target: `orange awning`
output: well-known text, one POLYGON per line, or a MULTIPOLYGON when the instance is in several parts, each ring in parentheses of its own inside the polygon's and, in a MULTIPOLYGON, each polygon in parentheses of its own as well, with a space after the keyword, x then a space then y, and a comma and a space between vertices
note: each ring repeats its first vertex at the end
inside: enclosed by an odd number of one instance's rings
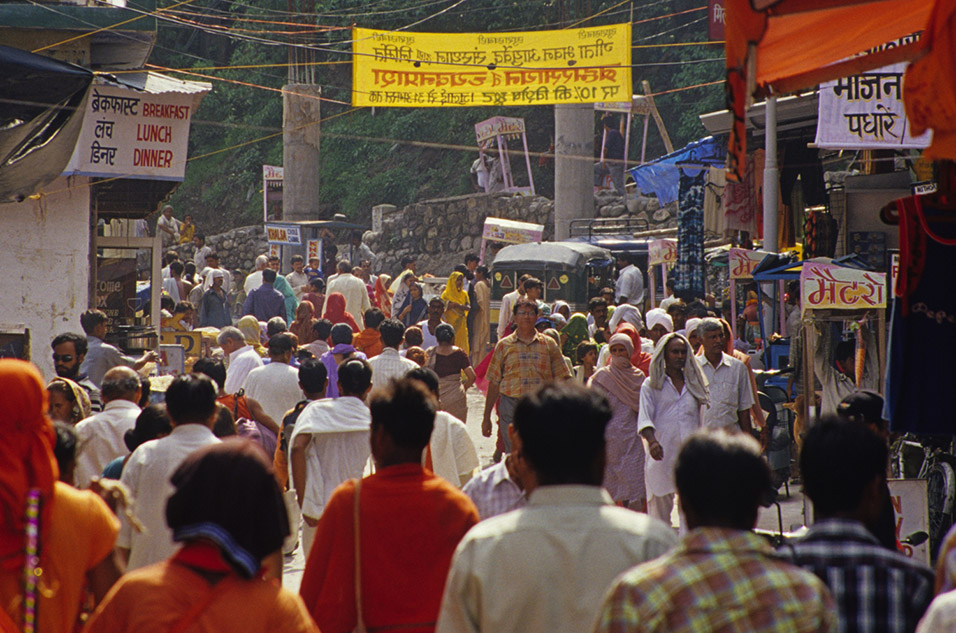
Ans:
POLYGON ((743 119, 748 102, 755 96, 783 94, 816 87, 819 83, 919 57, 929 47, 928 38, 868 55, 860 56, 870 50, 921 31, 928 31, 931 16, 936 10, 951 15, 956 0, 801 0, 726 0, 726 61, 728 76, 728 95, 735 122, 731 135, 732 173, 741 163, 745 152, 743 119))

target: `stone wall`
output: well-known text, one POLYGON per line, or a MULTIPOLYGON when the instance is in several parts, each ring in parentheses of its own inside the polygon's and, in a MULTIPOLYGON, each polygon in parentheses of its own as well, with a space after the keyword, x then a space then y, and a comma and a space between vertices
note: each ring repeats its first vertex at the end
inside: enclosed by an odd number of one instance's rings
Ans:
MULTIPOLYGON (((268 252, 269 247, 265 235, 264 226, 260 224, 237 228, 222 234, 206 236, 206 244, 212 248, 218 255, 220 259, 220 266, 231 271, 239 270, 247 273, 254 269, 254 261, 257 256, 268 252)), ((183 262, 192 261, 195 253, 195 247, 191 244, 179 246, 170 250, 176 250, 183 262)))
MULTIPOLYGON (((418 271, 429 272, 437 276, 447 276, 456 264, 461 263, 465 254, 480 251, 483 226, 487 216, 541 224, 545 225, 544 240, 553 239, 554 223, 554 202, 548 198, 503 194, 472 194, 420 202, 383 214, 381 231, 366 231, 363 240, 378 257, 375 267, 379 271, 391 274, 399 273, 401 257, 411 255, 418 259, 418 271)), ((222 234, 207 236, 206 243, 218 253, 221 265, 230 270, 248 272, 253 270, 255 257, 269 251, 262 224, 238 228, 222 234)), ((676 228, 676 203, 661 208, 656 198, 641 196, 624 201, 612 192, 604 191, 594 197, 594 216, 601 218, 635 217, 646 220, 650 230, 676 228)), ((192 261, 195 248, 191 244, 175 247, 183 261, 192 261)))
MULTIPOLYGON (((493 217, 544 224, 544 240, 553 239, 554 223, 554 202, 548 198, 503 194, 473 194, 419 202, 383 216, 381 232, 366 232, 364 240, 379 257, 377 264, 379 270, 391 274, 400 271, 400 259, 407 254, 418 258, 418 269, 442 276, 449 274, 456 263, 461 263, 465 254, 480 251, 482 230, 486 217, 493 217)), ((650 229, 676 228, 676 204, 661 208, 655 198, 637 197, 626 202, 611 192, 601 192, 594 199, 596 217, 636 217, 646 219, 650 229)))

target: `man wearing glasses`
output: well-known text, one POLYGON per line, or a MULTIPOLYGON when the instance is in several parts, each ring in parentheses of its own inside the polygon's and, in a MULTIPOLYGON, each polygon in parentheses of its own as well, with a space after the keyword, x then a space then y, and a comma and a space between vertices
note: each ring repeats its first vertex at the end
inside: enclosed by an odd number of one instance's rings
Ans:
POLYGON ((87 353, 88 347, 86 336, 69 332, 56 336, 51 343, 53 354, 54 368, 58 377, 71 380, 83 388, 89 396, 91 403, 92 411, 96 413, 102 410, 102 403, 99 389, 89 379, 85 374, 80 373, 80 367, 87 353))
POLYGON ((534 391, 543 383, 568 379, 570 375, 560 349, 554 340, 536 331, 535 326, 539 311, 535 300, 520 297, 513 306, 515 331, 502 339, 496 344, 486 375, 488 387, 482 423, 482 435, 490 438, 492 430, 491 411, 498 402, 499 432, 503 438, 507 452, 511 451, 510 442, 506 429, 511 424, 516 404, 521 396, 534 391))

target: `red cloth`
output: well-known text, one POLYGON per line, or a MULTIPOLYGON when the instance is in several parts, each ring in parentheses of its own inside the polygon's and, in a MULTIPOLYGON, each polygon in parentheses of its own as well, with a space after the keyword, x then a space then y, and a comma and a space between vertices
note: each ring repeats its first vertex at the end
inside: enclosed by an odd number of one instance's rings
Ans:
POLYGON ((0 360, 0 436, 0 507, 4 519, 0 528, 0 570, 19 570, 24 563, 25 531, 26 526, 25 513, 27 496, 30 489, 38 488, 41 493, 40 542, 45 542, 48 533, 53 502, 53 489, 58 477, 58 468, 53 452, 55 435, 51 421, 47 416, 48 405, 47 392, 38 370, 29 362, 12 359, 0 360))
MULTIPOLYGON (((384 468, 363 480, 360 495, 360 530, 364 621, 369 630, 392 627, 407 633, 426 633, 434 631, 446 579, 454 551, 462 537, 480 519, 472 501, 453 486, 417 464, 401 464, 384 468)), ((304 571, 300 592, 305 604, 323 633, 352 633, 357 623, 354 584, 354 538, 353 533, 354 481, 350 479, 337 488, 319 520, 313 546, 304 571)))
POLYGON ((345 296, 340 293, 335 292, 327 295, 325 307, 324 318, 328 319, 334 325, 341 323, 346 323, 351 327, 354 333, 359 333, 359 328, 353 317, 345 310, 346 304, 345 296))
POLYGON ((365 353, 368 358, 373 358, 382 352, 383 346, 379 330, 372 328, 367 328, 355 336, 352 343, 356 350, 365 353))
POLYGON ((920 45, 925 54, 908 66, 904 79, 904 102, 914 137, 928 129, 933 129, 933 139, 931 145, 922 153, 925 158, 956 160, 956 88, 952 79, 954 64, 956 60, 956 2, 937 0, 926 29, 920 41, 920 45))

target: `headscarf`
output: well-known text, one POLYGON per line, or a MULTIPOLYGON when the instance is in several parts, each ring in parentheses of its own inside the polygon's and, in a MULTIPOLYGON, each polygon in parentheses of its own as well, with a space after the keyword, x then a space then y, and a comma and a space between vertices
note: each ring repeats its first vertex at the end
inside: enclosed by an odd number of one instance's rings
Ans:
POLYGON ((552 322, 554 327, 560 331, 566 326, 568 321, 561 313, 553 312, 549 317, 552 322))
POLYGON ((685 335, 688 339, 691 333, 696 331, 702 320, 701 318, 695 318, 697 317, 688 319, 685 323, 685 330, 684 328, 685 335))
POLYGON ((315 317, 315 312, 313 304, 307 300, 303 300, 299 305, 296 311, 296 319, 289 325, 289 332, 297 336, 300 345, 306 345, 317 339, 312 327, 316 321, 315 317))
POLYGON ((566 335, 567 339, 562 349, 562 353, 570 358, 575 359, 576 351, 578 345, 589 338, 587 318, 583 313, 574 313, 568 321, 567 325, 561 330, 561 334, 566 335))
POLYGON ((62 383, 69 389, 73 396, 74 408, 74 414, 80 416, 72 422, 75 423, 88 417, 92 414, 92 408, 91 401, 88 394, 84 388, 72 380, 62 377, 58 377, 51 380, 47 385, 47 391, 49 391, 50 387, 56 383, 62 383))
POLYGON ((4 519, 0 524, 0 569, 7 571, 19 571, 24 562, 26 520, 25 515, 28 494, 31 489, 39 489, 41 497, 40 542, 42 543, 49 529, 54 488, 59 473, 53 450, 55 443, 54 427, 47 415, 48 405, 47 391, 38 370, 29 362, 13 359, 2 359, 0 363, 0 435, 0 508, 4 519))
POLYGON ((609 365, 598 369, 589 380, 589 384, 597 384, 602 390, 613 395, 625 403, 636 413, 639 408, 640 387, 646 377, 643 371, 634 366, 630 360, 630 356, 634 353, 635 347, 630 336, 624 333, 617 333, 612 336, 608 344, 609 348, 617 343, 624 346, 628 354, 627 358, 611 356, 609 365))
POLYGON ((566 302, 562 300, 557 300, 553 303, 551 312, 552 316, 559 313, 560 308, 564 307, 568 309, 569 315, 569 319, 571 312, 570 305, 566 302))
POLYGON ((652 354, 642 351, 641 338, 636 328, 631 323, 621 323, 613 335, 622 334, 627 336, 631 342, 633 347, 630 359, 632 364, 639 369, 646 375, 649 373, 652 354))
POLYGON ((252 315, 247 315, 238 320, 236 326, 242 333, 246 343, 252 346, 256 352, 263 356, 267 355, 267 351, 261 342, 261 327, 259 321, 252 315))
POLYGON ((359 333, 359 328, 353 317, 345 310, 346 304, 346 299, 342 293, 334 292, 327 295, 326 300, 324 318, 328 319, 334 325, 340 323, 344 323, 350 326, 355 333, 359 333))
POLYGON ((451 301, 465 306, 469 305, 468 293, 464 288, 464 276, 461 272, 455 271, 449 277, 444 290, 441 295, 441 299, 446 302, 451 301), (461 279, 463 285, 461 291, 457 287, 457 281, 461 279))
POLYGON ((376 302, 383 313, 390 316, 391 312, 392 298, 388 290, 391 279, 390 275, 381 274, 377 277, 374 289, 376 302))
POLYGON ((412 307, 409 312, 402 320, 406 327, 414 325, 426 318, 428 305, 424 298, 423 289, 419 284, 413 283, 408 292, 403 303, 400 307, 399 314, 407 307, 412 307), (418 299, 412 299, 411 287, 418 287, 420 295, 418 299))
POLYGON ((622 304, 617 306, 608 321, 608 328, 611 332, 615 331, 619 324, 623 322, 631 323, 637 330, 641 330, 644 326, 644 321, 642 320, 640 312, 637 307, 629 304, 622 304))
POLYGON ((686 347, 686 361, 683 369, 685 384, 700 405, 709 405, 709 392, 708 383, 697 361, 689 342, 684 336, 678 333, 669 333, 661 338, 656 347, 651 360, 651 370, 649 376, 651 387, 657 390, 662 390, 666 373, 665 366, 665 351, 668 344, 672 339, 679 339, 686 347))
POLYGON ((272 466, 259 448, 246 440, 234 440, 206 447, 190 454, 174 472, 170 480, 176 490, 168 500, 166 508, 167 523, 173 532, 173 540, 179 542, 206 540, 215 544, 231 567, 244 578, 251 579, 258 573, 266 556, 279 549, 290 530, 283 499, 272 466))
POLYGON ((656 308, 646 312, 646 326, 648 330, 653 329, 658 324, 662 324, 668 333, 673 332, 673 320, 671 316, 661 308, 656 308))

